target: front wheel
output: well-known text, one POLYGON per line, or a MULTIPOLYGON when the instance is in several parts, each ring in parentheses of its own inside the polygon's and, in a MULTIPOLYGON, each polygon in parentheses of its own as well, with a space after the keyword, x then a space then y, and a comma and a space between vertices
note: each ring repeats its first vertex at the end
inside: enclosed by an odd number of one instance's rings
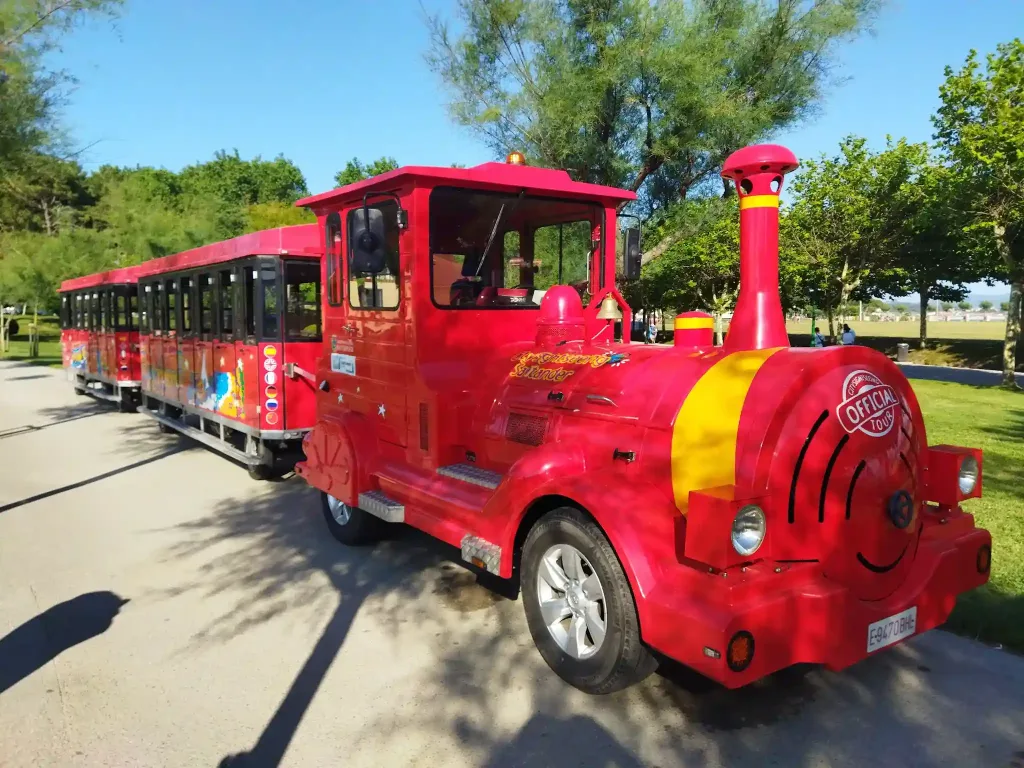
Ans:
POLYGON ((636 609, 629 583, 614 551, 599 527, 586 515, 574 508, 561 508, 540 519, 527 537, 522 556, 522 590, 527 621, 537 648, 551 669, 568 683, 588 693, 605 694, 623 689, 647 677, 657 668, 657 662, 641 641, 636 609))
POLYGON ((383 533, 386 523, 362 509, 347 504, 322 491, 321 496, 323 514, 329 530, 333 537, 341 543, 351 546, 359 546, 377 541, 383 533))

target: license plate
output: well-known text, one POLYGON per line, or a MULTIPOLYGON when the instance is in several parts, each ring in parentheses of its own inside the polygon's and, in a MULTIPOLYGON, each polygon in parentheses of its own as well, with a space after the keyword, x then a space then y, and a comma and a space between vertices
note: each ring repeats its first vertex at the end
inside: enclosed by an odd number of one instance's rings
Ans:
POLYGON ((917 610, 916 606, 902 612, 869 624, 867 636, 867 654, 886 647, 914 634, 916 630, 916 618, 917 610))

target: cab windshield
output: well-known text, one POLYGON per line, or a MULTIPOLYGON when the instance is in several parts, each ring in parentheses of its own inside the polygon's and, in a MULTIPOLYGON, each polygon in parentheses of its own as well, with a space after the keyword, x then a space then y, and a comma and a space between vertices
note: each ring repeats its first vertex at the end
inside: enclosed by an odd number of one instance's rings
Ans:
POLYGON ((589 269, 596 244, 591 235, 602 223, 602 209, 594 204, 531 196, 521 193, 497 193, 439 187, 432 192, 430 200, 430 246, 432 299, 438 307, 449 308, 537 308, 547 289, 556 284, 570 285, 578 291, 585 306, 589 299, 589 269))

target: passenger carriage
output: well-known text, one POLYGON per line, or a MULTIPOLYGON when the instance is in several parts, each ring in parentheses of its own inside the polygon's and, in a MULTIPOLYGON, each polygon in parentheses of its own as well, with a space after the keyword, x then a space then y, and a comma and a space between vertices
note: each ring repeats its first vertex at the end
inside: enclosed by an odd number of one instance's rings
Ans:
POLYGON ((143 263, 138 276, 140 319, 141 412, 157 421, 164 431, 177 430, 244 464, 257 479, 287 471, 299 455, 300 441, 313 424, 315 412, 313 373, 321 347, 320 273, 321 245, 316 225, 298 225, 253 233, 143 263))
POLYGON ((128 267, 64 281, 61 285, 61 339, 63 366, 78 393, 117 403, 122 410, 134 410, 138 400, 140 385, 137 279, 139 267, 128 267))

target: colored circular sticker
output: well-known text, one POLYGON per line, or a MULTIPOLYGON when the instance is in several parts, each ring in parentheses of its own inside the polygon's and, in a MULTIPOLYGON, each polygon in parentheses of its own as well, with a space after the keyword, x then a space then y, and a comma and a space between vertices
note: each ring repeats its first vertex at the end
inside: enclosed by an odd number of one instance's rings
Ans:
POLYGON ((268 399, 265 404, 268 411, 276 411, 278 408, 278 401, 275 399, 268 399))
POLYGON ((269 345, 264 348, 264 354, 268 357, 274 357, 277 355, 277 351, 276 347, 272 345, 269 345))
POLYGON ((273 425, 277 423, 278 417, 276 413, 270 412, 265 415, 265 420, 268 425, 273 425))
POLYGON ((265 398, 277 398, 278 393, 275 387, 268 386, 265 390, 265 398))
POLYGON ((277 361, 273 358, 265 358, 264 363, 264 367, 266 371, 272 371, 276 370, 277 366, 277 361))
POLYGON ((275 385, 277 380, 276 373, 272 372, 267 372, 264 377, 265 383, 269 386, 275 385))

